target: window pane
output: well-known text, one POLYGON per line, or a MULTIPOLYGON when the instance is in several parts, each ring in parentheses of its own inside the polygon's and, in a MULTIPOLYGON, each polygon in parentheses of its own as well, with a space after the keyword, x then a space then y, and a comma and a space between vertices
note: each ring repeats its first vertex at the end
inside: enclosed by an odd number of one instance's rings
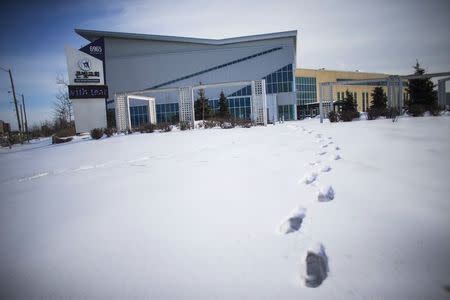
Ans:
POLYGON ((282 82, 282 74, 283 73, 279 72, 277 74, 277 82, 282 82))

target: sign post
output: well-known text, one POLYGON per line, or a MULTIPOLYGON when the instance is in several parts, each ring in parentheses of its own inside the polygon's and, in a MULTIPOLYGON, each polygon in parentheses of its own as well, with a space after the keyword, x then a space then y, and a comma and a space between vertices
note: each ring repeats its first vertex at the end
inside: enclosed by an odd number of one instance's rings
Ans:
POLYGON ((94 128, 103 128, 107 127, 106 118, 106 108, 105 104, 108 97, 108 88, 105 84, 105 66, 104 61, 105 57, 104 48, 104 40, 101 38, 79 49, 65 48, 68 69, 69 87, 68 85, 69 98, 72 101, 74 114, 76 133, 87 132, 94 128))

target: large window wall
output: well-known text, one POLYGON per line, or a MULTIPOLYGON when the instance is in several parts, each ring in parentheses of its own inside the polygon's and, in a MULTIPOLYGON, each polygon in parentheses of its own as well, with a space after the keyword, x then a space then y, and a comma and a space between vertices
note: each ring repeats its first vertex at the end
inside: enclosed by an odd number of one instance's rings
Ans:
POLYGON ((157 122, 160 123, 171 123, 178 122, 179 120, 179 104, 177 103, 169 103, 167 104, 157 104, 156 107, 156 112, 157 122))
POLYGON ((278 119, 281 120, 287 121, 290 120, 295 120, 295 106, 293 105, 279 105, 278 108, 278 119))
MULTIPOLYGON (((246 97, 231 97, 227 98, 230 116, 231 118, 242 119, 250 119, 251 115, 251 105, 250 96, 246 97)), ((217 113, 219 109, 219 99, 214 99, 209 101, 211 108, 214 113, 217 113)))
POLYGON ((296 96, 298 108, 298 117, 301 119, 310 116, 314 116, 316 113, 310 104, 317 102, 316 77, 295 77, 296 91, 296 96))
MULTIPOLYGON (((285 92, 293 92, 293 73, 292 64, 289 64, 266 76, 262 78, 266 81, 266 94, 273 94, 285 92)), ((229 95, 229 97, 238 96, 251 96, 251 86, 249 85, 229 95)))
POLYGON ((296 77, 295 80, 296 85, 296 89, 297 105, 303 105, 317 102, 316 82, 316 78, 314 77, 296 77))
POLYGON ((142 106, 132 106, 128 109, 130 109, 130 114, 131 126, 132 128, 136 128, 143 124, 145 124, 149 122, 148 115, 148 107, 149 106, 146 105, 142 106))
POLYGON ((293 92, 293 75, 292 64, 289 64, 278 70, 264 77, 266 81, 266 93, 269 94, 287 92, 293 92))

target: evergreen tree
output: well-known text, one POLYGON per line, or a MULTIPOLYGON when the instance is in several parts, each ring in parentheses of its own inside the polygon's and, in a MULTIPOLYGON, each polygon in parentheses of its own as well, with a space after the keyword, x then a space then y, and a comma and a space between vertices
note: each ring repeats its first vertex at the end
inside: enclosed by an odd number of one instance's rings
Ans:
POLYGON ((342 106, 342 110, 345 111, 356 111, 356 104, 353 96, 354 95, 347 90, 346 89, 344 101, 342 106))
MULTIPOLYGON (((410 79, 408 85, 407 90, 409 94, 410 98, 407 104, 408 108, 414 105, 420 105, 425 110, 431 110, 437 106, 437 94, 434 89, 435 85, 433 83, 428 77, 424 79, 410 79)), ((421 67, 418 60, 413 68, 415 69, 415 75, 421 75, 425 74, 425 70, 421 67)))
POLYGON ((228 103, 223 91, 220 93, 219 104, 219 114, 218 112, 219 117, 224 118, 230 117, 229 116, 229 110, 228 103))
POLYGON ((346 89, 345 96, 342 106, 342 111, 340 114, 340 119, 344 121, 351 121, 355 118, 359 118, 359 113, 356 108, 357 108, 357 106, 352 93, 351 93, 347 90, 346 89))
POLYGON ((211 114, 211 108, 210 108, 208 99, 205 96, 205 90, 203 89, 199 89, 198 92, 198 97, 194 104, 195 121, 196 120, 204 120, 209 118, 211 114))
POLYGON ((382 87, 375 87, 372 93, 371 94, 372 101, 371 102, 370 109, 377 109, 382 110, 387 108, 387 97, 382 87))

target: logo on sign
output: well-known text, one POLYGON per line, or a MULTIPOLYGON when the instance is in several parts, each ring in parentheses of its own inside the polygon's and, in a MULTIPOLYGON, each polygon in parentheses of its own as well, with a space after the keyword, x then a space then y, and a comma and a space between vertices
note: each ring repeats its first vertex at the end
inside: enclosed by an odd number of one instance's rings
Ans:
POLYGON ((78 61, 78 65, 81 70, 86 71, 90 71, 91 69, 91 61, 88 59, 82 59, 78 61))

